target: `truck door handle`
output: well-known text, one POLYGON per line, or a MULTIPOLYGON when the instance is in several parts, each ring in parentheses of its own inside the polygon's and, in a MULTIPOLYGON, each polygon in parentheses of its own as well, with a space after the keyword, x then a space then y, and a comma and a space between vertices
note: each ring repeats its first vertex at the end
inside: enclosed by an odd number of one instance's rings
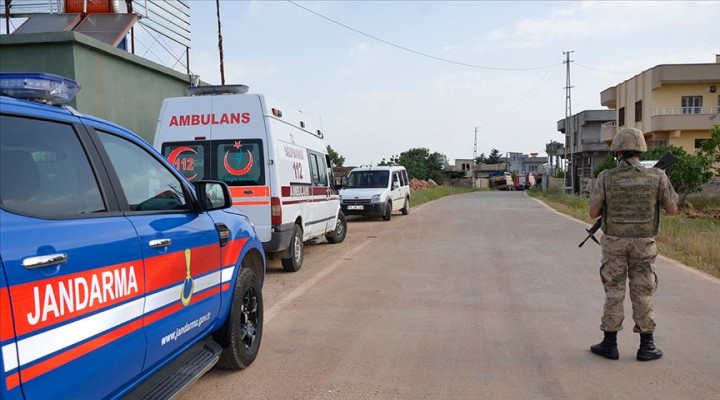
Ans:
POLYGON ((246 190, 242 193, 247 194, 249 195, 254 193, 253 190, 246 190))
POLYGON ((157 239, 149 241, 149 246, 153 248, 167 247, 171 245, 172 242, 171 239, 157 239))
POLYGON ((63 253, 25 258, 22 262, 22 266, 26 269, 30 269, 41 268, 49 266, 62 264, 67 262, 68 258, 67 254, 63 253))

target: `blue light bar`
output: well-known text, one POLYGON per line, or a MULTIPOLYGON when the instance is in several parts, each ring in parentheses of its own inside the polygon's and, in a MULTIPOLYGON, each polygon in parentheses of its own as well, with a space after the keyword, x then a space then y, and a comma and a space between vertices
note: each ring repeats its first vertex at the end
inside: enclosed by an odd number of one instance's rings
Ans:
POLYGON ((11 97, 31 100, 56 105, 65 104, 71 102, 79 91, 81 87, 78 83, 72 80, 58 75, 47 73, 15 73, 0 73, 0 94, 11 97))

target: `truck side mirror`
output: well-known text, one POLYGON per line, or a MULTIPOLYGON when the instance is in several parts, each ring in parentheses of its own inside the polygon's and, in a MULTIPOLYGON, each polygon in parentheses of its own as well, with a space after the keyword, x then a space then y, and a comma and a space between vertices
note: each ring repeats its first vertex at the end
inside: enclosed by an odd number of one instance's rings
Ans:
POLYGON ((199 203, 204 211, 208 211, 228 208, 232 206, 232 196, 226 183, 219 181, 196 181, 198 182, 193 182, 198 198, 199 203))

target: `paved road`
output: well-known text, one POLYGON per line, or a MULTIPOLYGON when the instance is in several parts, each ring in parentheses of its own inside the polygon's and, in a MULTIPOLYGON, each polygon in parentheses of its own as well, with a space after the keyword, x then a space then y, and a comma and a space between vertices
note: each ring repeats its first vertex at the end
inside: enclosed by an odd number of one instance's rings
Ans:
POLYGON ((266 323, 260 355, 251 367, 238 373, 212 370, 185 393, 183 399, 702 399, 720 399, 720 282, 663 258, 658 261, 659 289, 656 295, 657 344, 665 353, 664 359, 643 364, 634 360, 638 342, 629 314, 619 336, 620 361, 605 360, 590 353, 588 347, 602 337, 599 327, 603 296, 598 273, 600 250, 593 242, 578 250, 577 244, 583 237, 583 224, 558 214, 520 192, 478 192, 441 199, 413 210, 409 216, 394 215, 391 222, 355 218, 349 224, 348 238, 341 245, 309 244, 304 266, 297 274, 282 273, 278 260, 271 261, 265 289, 266 323))

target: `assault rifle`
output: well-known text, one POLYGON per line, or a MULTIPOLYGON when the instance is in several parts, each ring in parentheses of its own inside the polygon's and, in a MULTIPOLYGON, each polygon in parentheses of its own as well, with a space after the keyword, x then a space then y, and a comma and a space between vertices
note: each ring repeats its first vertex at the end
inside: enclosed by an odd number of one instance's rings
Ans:
MULTIPOLYGON (((658 169, 664 170, 672 165, 678 161, 678 159, 675 155, 670 152, 666 152, 661 158, 653 167, 658 169)), ((596 237, 594 235, 601 226, 601 219, 603 218, 598 218, 592 227, 585 229, 588 234, 588 236, 580 243, 578 247, 582 247, 588 239, 592 239, 595 243, 600 244, 596 237)))

